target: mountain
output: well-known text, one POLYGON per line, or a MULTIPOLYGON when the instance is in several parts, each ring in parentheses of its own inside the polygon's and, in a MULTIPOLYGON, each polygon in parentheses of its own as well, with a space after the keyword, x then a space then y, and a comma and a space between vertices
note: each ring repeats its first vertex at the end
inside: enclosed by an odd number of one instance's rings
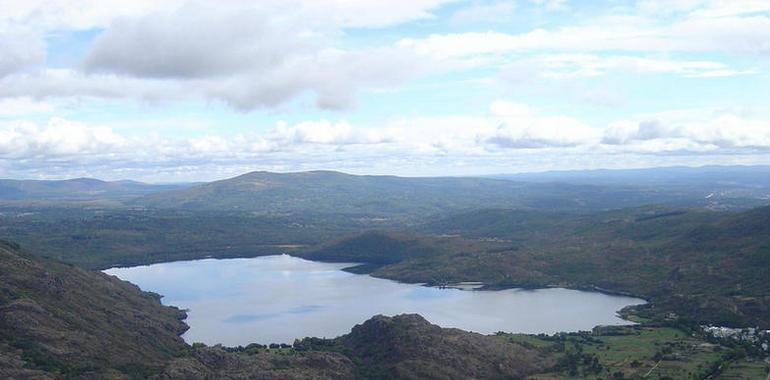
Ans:
POLYGON ((188 328, 182 321, 186 314, 175 308, 162 306, 158 295, 140 291, 138 287, 102 273, 85 271, 72 266, 31 256, 12 243, 0 242, 0 359, 0 378, 16 378, 90 376, 98 377, 145 376, 157 372, 168 360, 182 353, 186 346, 179 336, 188 328))
POLYGON ((0 200, 84 200, 126 198, 139 196, 157 192, 183 188, 189 185, 183 184, 156 185, 127 180, 115 181, 105 181, 89 178, 78 178, 63 180, 22 180, 0 179, 0 200))
POLYGON ((453 210, 462 210, 476 208, 516 208, 582 210, 599 210, 635 206, 652 203, 684 202, 690 204, 701 201, 702 197, 684 191, 663 193, 646 189, 642 191, 624 186, 604 186, 514 182, 500 179, 448 177, 432 177, 360 176, 328 171, 312 171, 295 173, 252 172, 234 178, 202 184, 184 189, 151 194, 137 199, 133 204, 147 207, 198 210, 238 210, 265 213, 325 213, 359 215, 376 215, 385 217, 427 215, 453 210))

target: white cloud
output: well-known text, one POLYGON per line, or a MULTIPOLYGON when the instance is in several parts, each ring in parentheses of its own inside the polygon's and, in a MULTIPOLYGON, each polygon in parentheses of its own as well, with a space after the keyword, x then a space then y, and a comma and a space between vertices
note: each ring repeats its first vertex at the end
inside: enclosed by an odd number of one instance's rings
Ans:
POLYGON ((452 21, 459 23, 486 22, 502 22, 506 21, 515 13, 517 6, 516 1, 504 0, 502 1, 474 1, 469 5, 456 11, 452 16, 452 21))
POLYGON ((539 116, 531 108, 524 105, 498 101, 490 105, 490 111, 493 117, 497 118, 502 121, 494 131, 483 137, 484 142, 493 146, 506 149, 528 149, 562 147, 572 147, 590 144, 599 136, 597 130, 572 118, 561 116, 539 116))
POLYGON ((321 14, 323 18, 336 23, 343 27, 373 28, 394 25, 410 21, 425 19, 431 19, 435 17, 432 11, 447 3, 453 2, 458 0, 393 0, 389 1, 371 0, 306 0, 301 2, 303 7, 313 14, 321 14))
MULTIPOLYGON (((241 111, 277 107, 310 94, 321 109, 341 109, 354 105, 359 93, 395 87, 416 78, 477 68, 503 69, 501 76, 513 80, 541 77, 557 79, 598 76, 617 71, 656 74, 666 73, 699 78, 734 76, 757 72, 762 63, 742 67, 717 61, 726 55, 739 54, 749 58, 770 57, 770 18, 765 13, 770 7, 766 1, 688 0, 640 0, 635 7, 618 7, 621 11, 554 27, 541 27, 517 34, 492 31, 439 34, 397 39, 398 31, 370 46, 345 40, 352 28, 379 28, 416 20, 434 19, 447 0, 401 0, 384 2, 372 0, 293 0, 286 2, 253 2, 237 0, 217 3, 198 1, 148 1, 108 3, 94 0, 66 0, 17 2, 0 0, 0 97, 99 97, 137 99, 153 101, 186 99, 222 101, 241 111), (46 48, 43 38, 49 32, 94 29, 105 28, 88 51, 81 67, 62 69, 43 68, 46 48), (674 17, 658 17, 660 12, 674 12, 674 17), (700 53, 709 54, 709 59, 690 58, 700 53)), ((471 21, 507 17, 517 10, 515 1, 478 0, 459 7, 452 18, 471 21)), ((529 0, 540 9, 561 10, 574 5, 561 0, 529 0)), ((605 96, 587 94, 584 98, 613 103, 605 96)))
MULTIPOLYGON (((158 12, 172 12, 184 6, 207 6, 212 10, 225 8, 246 10, 268 6, 267 2, 259 2, 240 0, 231 0, 214 3, 197 0, 143 0, 121 1, 87 0, 0 0, 0 20, 15 23, 24 22, 46 30, 68 29, 83 30, 108 27, 114 20, 122 18, 139 18, 158 12)), ((342 27, 381 27, 416 20, 435 17, 431 11, 452 0, 395 0, 386 2, 375 0, 289 0, 275 3, 303 14, 315 20, 321 19, 328 23, 342 27)))
POLYGON ((568 0, 530 0, 531 3, 544 7, 548 11, 563 11, 568 9, 568 0))
POLYGON ((176 83, 153 80, 147 80, 109 75, 86 75, 74 70, 66 69, 46 69, 34 74, 16 75, 10 76, 0 80, 0 97, 31 97, 37 99, 49 97, 64 97, 134 98, 149 101, 172 100, 185 98, 191 95, 176 83))
POLYGON ((671 122, 657 120, 631 121, 622 121, 614 123, 606 129, 602 142, 611 145, 638 146, 642 147, 646 150, 667 151, 683 150, 714 151, 724 150, 731 151, 744 149, 749 150, 770 150, 770 121, 756 120, 749 120, 733 115, 724 115, 714 119, 701 121, 671 122))
POLYGON ((201 78, 218 77, 246 71, 259 72, 271 71, 298 56, 314 54, 324 42, 325 36, 313 29, 318 25, 300 23, 295 13, 279 7, 269 7, 250 9, 231 9, 227 7, 211 7, 196 5, 189 5, 171 12, 153 13, 140 18, 118 19, 95 40, 84 62, 86 71, 115 73, 138 77, 161 78, 201 78))
POLYGON ((45 47, 40 38, 32 32, 29 31, 8 29, 0 25, 0 79, 9 75, 26 71, 43 63, 46 56, 45 47))
POLYGON ((696 161, 718 163, 765 163, 770 149, 770 120, 750 118, 728 110, 714 113, 702 112, 668 112, 615 121, 606 126, 591 126, 574 118, 549 114, 523 104, 500 101, 492 103, 486 114, 400 118, 378 125, 355 125, 344 121, 310 120, 294 124, 280 123, 264 133, 236 134, 211 134, 188 138, 163 137, 157 134, 127 135, 108 125, 92 125, 54 117, 43 126, 27 121, 0 122, 0 171, 5 176, 28 176, 32 173, 72 173, 78 175, 132 176, 136 178, 169 179, 176 175, 181 179, 210 179, 256 168, 275 170, 299 170, 325 168, 371 173, 432 174, 453 173, 509 171, 515 166, 520 170, 607 166, 611 167, 634 166, 631 161, 672 165, 696 161))
POLYGON ((6 124, 0 131, 0 157, 7 159, 54 159, 64 156, 85 156, 94 154, 107 155, 118 153, 126 146, 127 139, 104 127, 90 127, 80 123, 53 117, 45 128, 39 128, 34 123, 17 121, 6 124))
POLYGON ((551 29, 540 28, 518 34, 513 34, 491 31, 442 34, 436 34, 423 38, 405 38, 400 41, 399 46, 409 47, 427 55, 443 58, 458 58, 482 54, 503 54, 517 52, 529 52, 537 50, 568 52, 606 51, 641 52, 722 52, 755 55, 767 55, 770 51, 767 42, 770 38, 770 18, 763 15, 732 17, 708 18, 698 17, 679 19, 668 24, 662 23, 650 18, 631 16, 616 16, 593 19, 586 23, 551 29))
POLYGON ((289 127, 286 123, 280 123, 267 134, 266 138, 281 145, 312 144, 346 145, 359 144, 378 144, 394 142, 397 138, 391 135, 385 130, 369 130, 362 128, 355 128, 347 122, 332 123, 326 120, 318 121, 305 121, 289 127))
POLYGON ((534 74, 539 77, 552 79, 601 76, 613 72, 625 72, 645 74, 674 74, 689 77, 706 77, 729 76, 752 74, 757 71, 751 70, 735 70, 723 63, 711 61, 677 60, 621 55, 569 54, 553 54, 536 56, 514 62, 503 69, 502 76, 515 78, 517 73, 506 73, 506 71, 524 71, 530 80, 534 74))
POLYGON ((524 151, 582 151, 589 155, 604 152, 621 153, 664 153, 673 151, 720 152, 729 151, 736 154, 743 152, 770 151, 770 121, 749 119, 730 113, 725 113, 710 119, 657 119, 621 120, 604 127, 590 126, 574 118, 556 115, 546 115, 526 105, 500 101, 491 104, 487 115, 402 118, 377 126, 355 126, 344 121, 310 120, 291 125, 282 122, 263 134, 209 135, 184 139, 165 138, 153 135, 133 137, 119 134, 108 126, 94 126, 54 117, 42 128, 30 122, 17 121, 0 124, 0 157, 6 160, 50 160, 79 162, 97 157, 105 161, 139 161, 149 165, 170 162, 181 165, 207 160, 237 160, 269 156, 279 157, 307 164, 305 154, 313 154, 328 160, 334 157, 381 157, 395 154, 413 157, 428 157, 503 156, 524 151))
POLYGON ((40 115, 41 114, 49 114, 55 111, 55 107, 52 105, 47 103, 35 101, 33 99, 26 97, 22 97, 18 98, 14 98, 0 99, 0 117, 8 118, 9 117, 30 116, 34 114, 40 115))
POLYGON ((340 49, 339 39, 345 28, 373 28, 433 17, 432 10, 441 6, 446 0, 400 0, 389 2, 366 0, 299 0, 284 2, 259 2, 233 1, 216 3, 197 1, 154 1, 123 2, 112 6, 106 2, 86 0, 33 1, 22 3, 0 1, 0 47, 4 52, 0 57, 0 96, 66 97, 71 96, 136 98, 154 100, 188 98, 221 100, 240 110, 277 106, 309 92, 315 94, 317 104, 323 108, 343 108, 354 104, 356 95, 362 90, 395 85, 418 74, 419 61, 408 51, 399 51, 389 46, 358 49, 340 49), (90 48, 82 65, 83 74, 75 68, 28 70, 44 62, 46 49, 41 36, 53 30, 84 30, 93 28, 105 28, 90 48), (19 33, 18 23, 33 31, 26 40, 8 33, 19 33))

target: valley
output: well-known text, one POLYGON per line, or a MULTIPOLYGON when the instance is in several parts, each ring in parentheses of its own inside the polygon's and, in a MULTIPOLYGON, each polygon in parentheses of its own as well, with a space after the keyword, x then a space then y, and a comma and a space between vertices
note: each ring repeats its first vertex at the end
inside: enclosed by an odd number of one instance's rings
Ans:
MULTIPOLYGON (((765 274, 770 265, 770 207, 764 207, 763 187, 752 182, 753 192, 722 190, 722 198, 704 197, 725 184, 701 183, 672 189, 635 184, 571 185, 468 178, 418 179, 313 172, 293 174, 254 173, 228 180, 128 196, 118 192, 114 198, 86 190, 75 199, 6 199, 0 205, 0 238, 15 242, 5 244, 2 309, 6 316, 0 342, 4 358, 0 374, 35 374, 41 376, 84 376, 95 373, 133 378, 238 377, 254 372, 269 378, 311 377, 316 378, 424 378, 434 371, 445 378, 506 377, 541 379, 569 377, 634 378, 653 371, 661 378, 751 378, 766 371, 763 349, 755 342, 711 338, 702 331, 701 325, 770 329, 770 289, 765 274), (259 342, 242 340, 223 347, 182 342, 185 312, 161 305, 158 298, 96 270, 192 260, 246 258, 269 259, 280 253, 346 268, 347 276, 367 275, 408 284, 448 285, 476 281, 488 292, 522 289, 567 288, 643 298, 646 304, 623 308, 621 315, 639 325, 578 332, 571 328, 546 330, 550 335, 520 335, 512 326, 497 334, 484 335, 440 327, 435 315, 401 316, 398 307, 351 319, 330 336, 280 342, 277 338, 259 342), (86 317, 90 324, 105 323, 119 306, 87 310, 67 296, 70 286, 94 294, 72 296, 147 310, 153 317, 123 311, 127 320, 83 336, 74 316, 86 317), (99 346, 118 338, 128 347, 121 358, 99 346), (144 340, 159 334, 168 338, 162 346, 144 340), (71 352, 73 345, 86 345, 94 351, 71 352), (467 353, 482 349, 493 356, 476 357, 467 353), (364 338, 374 328, 382 339, 364 338), (76 284, 107 281, 103 287, 76 284), (120 338, 127 330, 136 332, 132 338, 120 338), (35 284, 48 277, 45 288, 35 284), (370 318, 381 312, 391 316, 370 318)), ((257 284, 254 292, 270 287, 257 284)), ((576 329, 591 330, 593 323, 576 329)))

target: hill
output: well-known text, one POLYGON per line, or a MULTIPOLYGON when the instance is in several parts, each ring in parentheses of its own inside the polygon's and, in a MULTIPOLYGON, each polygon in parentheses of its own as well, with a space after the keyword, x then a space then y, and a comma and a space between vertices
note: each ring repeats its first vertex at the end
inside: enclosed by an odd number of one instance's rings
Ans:
POLYGON ((148 195, 136 200, 133 204, 147 207, 198 210, 241 210, 265 213, 313 213, 359 215, 403 216, 428 215, 453 210, 464 210, 476 208, 508 208, 586 210, 600 210, 635 206, 652 203, 699 203, 703 198, 684 191, 663 193, 649 190, 641 191, 625 186, 607 186, 531 183, 523 183, 497 179, 448 177, 415 178, 388 176, 359 176, 327 171, 287 173, 252 172, 234 178, 202 184, 184 189, 148 195))
POLYGON ((413 314, 405 314, 393 317, 376 316, 352 329, 351 333, 340 338, 342 345, 350 349, 366 369, 366 378, 441 379, 463 379, 522 378, 527 375, 544 371, 556 363, 552 359, 534 349, 530 349, 501 337, 481 335, 460 330, 443 328, 431 324, 419 315, 413 314))
POLYGON ((105 181, 89 178, 78 178, 63 180, 22 180, 0 179, 0 200, 85 200, 127 198, 140 196, 152 193, 183 188, 186 184, 162 185, 150 184, 128 180, 116 181, 105 181))
POLYGON ((180 354, 186 347, 179 335, 188 328, 182 321, 186 314, 176 308, 161 306, 158 295, 140 291, 136 286, 99 272, 88 272, 72 266, 34 257, 22 251, 15 244, 2 242, 0 248, 0 356, 9 359, 0 363, 0 378, 27 378, 45 373, 64 376, 85 376, 89 374, 101 376, 145 376, 156 372, 171 358, 180 354))
MULTIPOLYGON (((722 213, 688 209, 647 208, 611 211, 588 215, 509 210, 481 210, 453 215, 447 218, 428 223, 420 228, 422 236, 412 235, 406 240, 398 234, 382 234, 379 239, 403 240, 381 243, 391 248, 389 257, 399 259, 386 265, 366 266, 372 275, 409 282, 441 284, 468 281, 482 281, 490 288, 559 286, 583 289, 597 289, 641 296, 651 303, 636 311, 648 317, 659 319, 672 312, 700 323, 734 326, 759 326, 770 329, 770 286, 765 279, 770 265, 770 206, 737 213, 722 213)), ((336 242, 349 262, 380 263, 379 258, 368 246, 371 239, 355 236, 336 242)), ((309 251, 303 256, 320 258, 319 251, 309 251)), ((326 246, 323 251, 335 252, 335 246, 326 246)))

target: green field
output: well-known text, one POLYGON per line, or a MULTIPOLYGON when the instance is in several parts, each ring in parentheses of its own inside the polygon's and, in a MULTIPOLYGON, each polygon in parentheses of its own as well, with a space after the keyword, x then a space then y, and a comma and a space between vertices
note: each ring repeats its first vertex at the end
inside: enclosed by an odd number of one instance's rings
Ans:
POLYGON ((733 349, 716 344, 712 344, 675 328, 630 326, 632 327, 619 327, 597 328, 591 333, 587 332, 552 336, 510 335, 509 339, 522 345, 551 352, 558 357, 558 370, 544 374, 532 375, 530 379, 578 378, 591 379, 703 379, 711 375, 718 379, 764 379, 769 365, 760 359, 741 358, 733 349))

